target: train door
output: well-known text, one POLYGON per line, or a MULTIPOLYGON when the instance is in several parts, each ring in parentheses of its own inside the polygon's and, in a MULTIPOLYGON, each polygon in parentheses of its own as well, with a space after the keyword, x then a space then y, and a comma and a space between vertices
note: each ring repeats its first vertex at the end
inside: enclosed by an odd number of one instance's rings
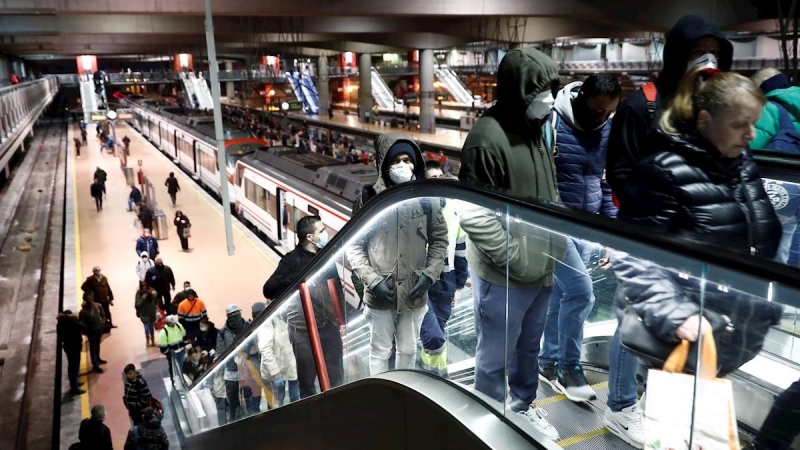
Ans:
MULTIPOLYGON (((198 141, 192 140, 190 145, 192 146, 193 164, 193 173, 198 175, 199 178, 200 172, 198 166, 198 162, 202 152, 196 142, 198 141)), ((188 145, 188 140, 187 143, 188 145)))
POLYGON ((278 221, 278 237, 280 242, 285 244, 288 240, 288 229, 290 217, 289 215, 288 206, 286 203, 286 192, 282 189, 278 187, 276 190, 276 196, 277 200, 276 204, 278 221))
POLYGON ((173 152, 171 156, 172 156, 177 159, 178 157, 178 139, 177 130, 176 128, 173 132, 172 140, 173 146, 173 152))

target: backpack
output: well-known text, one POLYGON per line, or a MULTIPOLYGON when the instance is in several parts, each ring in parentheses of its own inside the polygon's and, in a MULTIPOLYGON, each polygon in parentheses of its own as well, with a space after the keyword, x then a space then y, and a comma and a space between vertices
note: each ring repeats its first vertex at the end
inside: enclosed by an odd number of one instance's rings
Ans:
POLYGON ((646 107, 651 123, 654 118, 657 107, 657 103, 658 91, 656 85, 652 82, 648 82, 641 87, 643 93, 645 97, 646 103, 646 107))
POLYGON ((133 447, 137 450, 146 450, 138 444, 141 436, 139 432, 139 426, 134 426, 132 429, 133 432, 135 437, 135 443, 135 447, 133 447))
POLYGON ((800 133, 796 130, 791 117, 788 112, 783 106, 776 102, 770 101, 778 110, 779 114, 779 126, 777 134, 772 137, 765 147, 765 149, 783 153, 800 154, 800 133))

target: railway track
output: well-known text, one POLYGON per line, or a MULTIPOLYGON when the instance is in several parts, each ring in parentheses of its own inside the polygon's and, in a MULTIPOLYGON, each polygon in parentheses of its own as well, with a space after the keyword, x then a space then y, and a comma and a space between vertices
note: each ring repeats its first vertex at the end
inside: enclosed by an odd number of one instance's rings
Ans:
POLYGON ((45 282, 60 284, 61 267, 56 274, 57 280, 48 279, 48 260, 60 266, 60 258, 53 259, 61 250, 61 230, 55 230, 58 234, 58 245, 53 248, 51 221, 55 209, 59 211, 58 199, 63 197, 63 181, 56 176, 63 171, 67 146, 66 123, 55 119, 38 129, 23 161, 16 169, 9 182, 0 192, 0 291, 0 399, 4 403, 3 418, 0 422, 0 449, 26 449, 47 447, 29 445, 45 432, 48 447, 51 427, 45 430, 39 428, 43 416, 52 421, 52 416, 45 413, 48 407, 53 408, 53 383, 40 383, 39 377, 45 374, 45 379, 54 382, 55 353, 55 319, 60 299, 57 295, 45 295, 45 282), (43 334, 53 334, 43 340, 43 334))

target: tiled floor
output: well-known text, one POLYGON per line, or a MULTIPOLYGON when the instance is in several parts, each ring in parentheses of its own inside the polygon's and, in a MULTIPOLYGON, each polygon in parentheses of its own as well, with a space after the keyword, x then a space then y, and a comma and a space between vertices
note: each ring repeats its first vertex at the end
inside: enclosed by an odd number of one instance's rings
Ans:
MULTIPOLYGON (((89 276, 93 266, 98 265, 108 278, 115 297, 112 315, 117 328, 103 338, 100 356, 108 361, 105 374, 90 374, 89 381, 90 404, 103 403, 109 415, 105 423, 111 428, 115 448, 122 448, 129 426, 128 414, 122 402, 123 390, 120 371, 131 362, 139 367, 143 362, 164 359, 157 348, 146 348, 142 325, 135 314, 134 303, 138 279, 134 270, 136 261, 135 246, 140 230, 134 227, 134 212, 126 212, 128 188, 117 158, 112 155, 100 152, 98 142, 90 132, 89 146, 83 148, 81 157, 75 159, 78 234, 80 239, 78 276, 89 276), (88 193, 93 174, 98 165, 108 173, 107 194, 102 212, 96 211, 94 201, 88 193)), ((165 264, 173 269, 179 289, 184 280, 189 280, 207 306, 211 318, 219 327, 224 326, 226 305, 237 302, 244 310, 248 319, 251 304, 262 299, 261 288, 276 266, 277 256, 239 223, 234 229, 235 256, 228 256, 221 207, 147 141, 126 125, 120 124, 117 129, 118 140, 125 135, 131 138, 131 154, 129 161, 133 166, 141 159, 145 171, 157 187, 158 199, 169 220, 169 239, 158 242, 165 264), (168 205, 166 188, 161 187, 169 172, 175 171, 181 186, 177 207, 191 219, 193 236, 190 240, 191 253, 182 253, 172 222, 176 208, 168 205)), ((154 392, 163 392, 163 379, 147 379, 154 392)))

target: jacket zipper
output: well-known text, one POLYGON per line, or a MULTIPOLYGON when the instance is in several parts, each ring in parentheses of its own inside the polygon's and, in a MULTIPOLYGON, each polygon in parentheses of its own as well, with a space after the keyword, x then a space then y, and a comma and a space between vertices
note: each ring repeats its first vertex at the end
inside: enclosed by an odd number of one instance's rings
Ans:
POLYGON ((754 245, 754 234, 753 225, 752 221, 751 214, 755 215, 754 214, 749 197, 748 198, 746 187, 744 182, 740 178, 739 188, 741 191, 745 201, 745 205, 741 206, 743 210, 747 224, 748 234, 748 240, 750 255, 756 255, 756 249, 754 245))

